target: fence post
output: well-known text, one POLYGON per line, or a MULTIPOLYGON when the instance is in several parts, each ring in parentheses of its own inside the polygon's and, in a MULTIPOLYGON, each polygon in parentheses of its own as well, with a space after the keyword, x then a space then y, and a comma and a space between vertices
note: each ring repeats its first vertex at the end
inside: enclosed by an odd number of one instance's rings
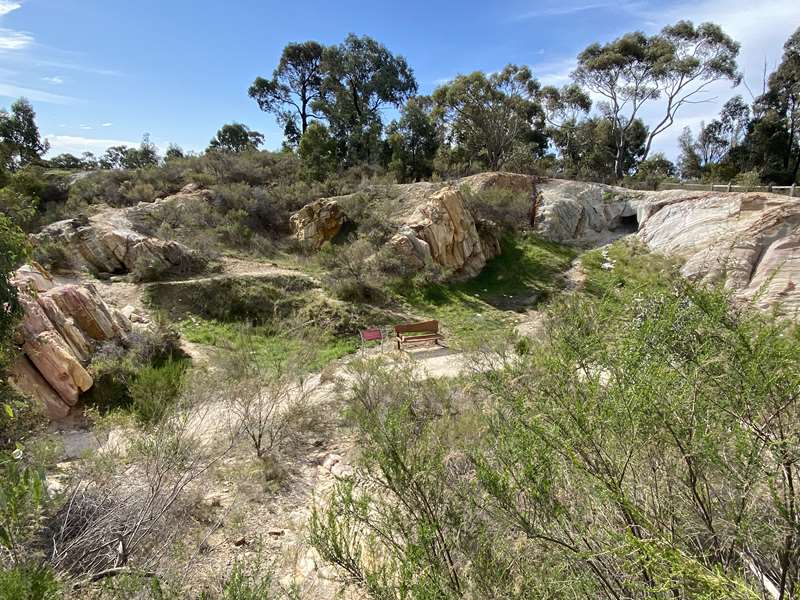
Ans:
POLYGON ((768 187, 768 192, 771 193, 772 193, 772 188, 773 188, 772 184, 769 184, 768 187))
POLYGON ((794 197, 795 195, 796 183, 793 183, 790 188, 790 197, 794 197))
POLYGON ((726 191, 728 192, 731 192, 732 183, 730 180, 728 184, 727 183, 727 187, 726 191))

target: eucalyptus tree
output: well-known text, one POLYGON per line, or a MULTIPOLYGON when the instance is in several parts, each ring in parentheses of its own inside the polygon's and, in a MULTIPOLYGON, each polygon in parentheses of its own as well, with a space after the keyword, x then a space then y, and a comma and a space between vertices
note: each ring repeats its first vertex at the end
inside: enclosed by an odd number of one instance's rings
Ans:
POLYGON ((375 159, 379 148, 379 138, 383 127, 381 111, 388 107, 398 108, 418 91, 413 72, 404 57, 393 54, 382 44, 367 36, 360 37, 350 34, 342 44, 326 47, 322 57, 322 66, 325 76, 321 85, 319 97, 312 103, 312 107, 327 120, 331 135, 336 140, 340 157, 347 163, 375 159))
POLYGON ((30 102, 24 98, 20 98, 11 105, 10 112, 0 108, 0 163, 0 169, 14 171, 31 163, 38 161, 49 148, 48 140, 42 140, 36 121, 36 114, 30 102))
POLYGON ((215 136, 209 143, 208 151, 217 151, 233 153, 239 153, 251 150, 256 150, 263 143, 264 139, 263 134, 252 130, 248 127, 240 123, 227 124, 220 128, 215 136))
POLYGON ((649 124, 643 159, 649 154, 654 138, 673 125, 677 113, 685 106, 705 101, 704 93, 713 82, 730 79, 736 86, 741 79, 736 60, 740 46, 716 24, 704 23, 696 27, 689 21, 680 21, 663 29, 659 34, 649 36, 641 32, 628 33, 604 45, 595 42, 579 54, 577 67, 573 74, 574 81, 604 99, 599 107, 602 113, 612 124, 616 145, 614 175, 619 179, 625 174, 622 161, 625 150, 626 133, 636 119, 641 117, 645 105, 661 100, 663 112, 661 117, 649 124))
POLYGON ((314 40, 301 43, 290 43, 284 48, 278 65, 270 80, 258 76, 249 89, 249 96, 256 100, 260 109, 266 112, 273 113, 283 125, 287 139, 291 144, 299 143, 299 137, 305 133, 313 119, 319 118, 311 108, 312 103, 319 97, 323 76, 322 64, 323 46, 314 40))
POLYGON ((460 75, 434 91, 435 112, 443 127, 446 140, 451 146, 461 149, 465 156, 478 157, 489 169, 498 170, 510 158, 516 147, 525 146, 532 156, 544 148, 544 113, 538 98, 540 87, 529 68, 509 64, 500 72, 489 74, 478 71, 468 75, 460 75))

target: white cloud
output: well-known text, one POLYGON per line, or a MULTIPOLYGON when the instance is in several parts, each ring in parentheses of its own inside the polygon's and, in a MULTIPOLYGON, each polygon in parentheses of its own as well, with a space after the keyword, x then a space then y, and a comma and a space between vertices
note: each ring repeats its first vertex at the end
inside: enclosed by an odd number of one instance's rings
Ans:
POLYGON ((543 84, 559 87, 567 83, 570 79, 570 74, 575 68, 578 60, 573 56, 551 61, 532 64, 532 70, 537 79, 543 84))
MULTIPOLYGON (((681 19, 689 19, 696 23, 710 21, 719 24, 730 36, 742 45, 738 60, 746 84, 733 89, 730 82, 719 82, 709 87, 710 102, 686 107, 678 116, 680 121, 654 140, 654 151, 663 151, 669 156, 676 156, 678 151, 677 139, 684 126, 689 126, 696 130, 700 122, 715 119, 723 103, 734 95, 741 94, 748 102, 752 100, 748 88, 757 96, 761 93, 764 66, 766 61, 767 75, 775 69, 783 54, 783 45, 800 23, 800 4, 795 0, 702 0, 693 2, 684 2, 668 7, 661 6, 637 11, 638 16, 653 22, 653 31, 681 19)), ((644 117, 652 116, 649 110, 644 117)))
POLYGON ((121 145, 130 146, 138 146, 139 142, 126 140, 94 138, 79 136, 49 134, 44 137, 50 142, 50 150, 48 154, 52 156, 64 153, 68 153, 79 155, 85 152, 92 152, 96 154, 102 154, 108 147, 121 145))
POLYGON ((100 126, 105 128, 113 126, 113 123, 109 122, 101 124, 102 125, 100 126))
POLYGON ((0 29, 0 52, 9 50, 12 51, 21 50, 27 48, 34 42, 34 38, 28 33, 6 29, 0 29))
POLYGON ((557 2, 517 15, 514 20, 518 21, 539 18, 567 16, 586 12, 602 10, 613 10, 617 12, 621 10, 633 10, 641 5, 637 2, 603 1, 600 2, 573 4, 561 2, 557 2))
POLYGON ((62 77, 58 76, 54 76, 50 77, 42 77, 42 80, 48 83, 55 85, 60 85, 64 83, 64 79, 62 77))
POLYGON ((19 9, 22 5, 18 2, 15 2, 7 0, 0 0, 0 17, 1 17, 15 10, 19 9))
POLYGON ((91 130, 93 129, 92 126, 86 124, 82 124, 78 127, 82 130, 91 130))
POLYGON ((14 98, 25 97, 33 101, 43 102, 57 104, 73 104, 81 101, 73 97, 51 93, 22 86, 19 86, 12 83, 0 83, 0 97, 14 98))

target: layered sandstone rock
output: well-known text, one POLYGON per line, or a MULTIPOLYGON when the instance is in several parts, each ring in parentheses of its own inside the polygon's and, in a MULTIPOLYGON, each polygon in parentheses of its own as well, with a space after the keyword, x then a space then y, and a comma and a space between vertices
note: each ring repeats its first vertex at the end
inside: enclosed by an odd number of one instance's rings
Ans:
POLYGON ((132 273, 141 278, 157 277, 166 274, 182 275, 202 271, 207 262, 195 252, 184 245, 174 241, 160 239, 144 233, 157 227, 162 217, 161 209, 168 205, 175 210, 191 210, 194 202, 207 201, 207 191, 193 191, 176 195, 151 203, 143 203, 127 209, 103 208, 89 218, 78 218, 59 221, 44 228, 34 238, 34 243, 54 245, 61 248, 69 263, 68 268, 85 269, 97 275, 122 274, 132 273))
POLYGON ((23 265, 12 278, 17 286, 24 313, 17 331, 16 339, 23 353, 11 367, 10 379, 20 392, 41 404, 52 419, 63 418, 77 402, 81 394, 92 386, 94 380, 85 368, 99 343, 124 338, 130 330, 130 323, 119 313, 109 308, 92 285, 55 285, 48 273, 38 265, 23 265))
POLYGON ((800 204, 797 200, 774 194, 709 192, 697 193, 671 191, 650 194, 646 215, 639 233, 642 240, 653 250, 686 259, 681 272, 689 278, 707 282, 722 282, 741 299, 751 301, 761 308, 778 307, 782 314, 796 317, 800 312, 800 291, 796 288, 800 278, 800 204))
POLYGON ((336 200, 330 198, 315 201, 305 206, 290 217, 290 226, 296 239, 309 248, 318 249, 326 242, 334 238, 339 232, 345 220, 345 216, 336 200))
POLYGON ((608 185, 562 180, 550 180, 538 185, 540 195, 537 213, 537 231, 545 237, 554 241, 576 243, 604 243, 617 236, 635 232, 635 227, 631 227, 628 223, 639 222, 643 208, 648 203, 642 193, 608 185))
POLYGON ((454 187, 447 187, 432 194, 421 204, 415 207, 411 213, 404 219, 405 237, 416 253, 418 261, 424 262, 428 256, 437 264, 461 277, 471 277, 477 275, 485 265, 487 258, 484 252, 484 246, 478 233, 475 220, 466 207, 462 193, 454 187))
MULTIPOLYGON (((396 230, 389 243, 394 252, 403 259, 407 267, 419 271, 431 262, 445 269, 458 278, 468 278, 477 275, 488 260, 500 253, 500 231, 493 222, 476 220, 466 205, 463 192, 467 189, 473 193, 480 193, 490 189, 500 189, 518 193, 532 194, 535 186, 533 177, 508 173, 483 173, 447 183, 435 183, 423 182, 391 186, 381 190, 379 195, 385 197, 388 225, 396 230)), ((318 248, 338 233, 346 218, 337 199, 330 198, 316 201, 306 206, 291 217, 291 223, 296 239, 306 242, 310 247, 318 248)))
POLYGON ((796 317, 800 311, 800 292, 796 289, 800 278, 800 201, 776 194, 727 192, 693 192, 678 190, 658 192, 638 192, 606 185, 568 181, 552 180, 539 186, 541 193, 537 229, 544 236, 555 241, 595 245, 638 230, 638 235, 650 249, 683 260, 682 274, 691 279, 707 282, 723 282, 740 300, 751 301, 761 308, 778 307, 782 314, 796 317))

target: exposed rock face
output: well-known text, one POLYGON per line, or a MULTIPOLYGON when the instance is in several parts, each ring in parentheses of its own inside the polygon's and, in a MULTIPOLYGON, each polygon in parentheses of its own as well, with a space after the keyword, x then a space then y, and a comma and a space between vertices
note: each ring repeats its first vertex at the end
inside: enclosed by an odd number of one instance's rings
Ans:
POLYGON ((136 230, 134 223, 141 229, 149 218, 152 222, 155 210, 165 202, 172 204, 184 201, 188 202, 202 196, 199 191, 188 195, 180 194, 152 203, 144 203, 128 209, 103 209, 88 219, 70 219, 50 224, 34 237, 35 242, 54 244, 63 248, 73 268, 85 268, 96 274, 121 274, 134 273, 141 278, 156 277, 166 273, 178 275, 199 272, 205 267, 206 261, 195 252, 180 243, 148 236, 136 230))
POLYGON ((681 272, 688 278, 708 282, 722 282, 742 300, 754 301, 761 308, 778 306, 782 314, 797 317, 800 313, 800 291, 796 288, 800 278, 800 201, 775 194, 727 192, 692 192, 677 190, 658 192, 639 192, 598 184, 553 180, 539 186, 542 191, 537 229, 544 236, 555 241, 593 244, 604 243, 638 228, 638 235, 651 250, 686 260, 681 272))
POLYGON ((782 314, 797 317, 800 313, 800 291, 796 288, 800 278, 800 202, 780 195, 755 193, 725 193, 721 192, 691 193, 671 191, 651 194, 646 217, 639 232, 640 238, 653 250, 687 259, 681 271, 688 278, 709 282, 722 282, 741 299, 754 301, 757 306, 764 308, 778 305, 782 314))
POLYGON ((290 226, 296 239, 308 247, 318 250, 325 242, 334 238, 340 230, 345 220, 345 216, 336 200, 330 198, 315 201, 305 206, 290 217, 290 226))
MULTIPOLYGON (((458 278, 468 278, 479 274, 487 261, 500 253, 500 232, 494 223, 476 220, 466 206, 461 190, 467 186, 473 193, 479 193, 491 188, 508 190, 519 193, 532 193, 535 188, 534 177, 509 173, 483 173, 445 184, 424 182, 392 186, 385 193, 391 200, 392 206, 387 219, 397 230, 388 243, 410 269, 420 270, 430 261, 451 272, 458 278)), ((346 217, 336 199, 330 198, 316 201, 306 206, 291 217, 291 225, 297 239, 305 242, 311 247, 318 248, 338 233, 346 217)))
POLYGON ((92 386, 93 380, 85 367, 98 343, 124 338, 130 330, 130 324, 120 313, 109 309, 92 285, 55 285, 51 277, 39 266, 34 264, 21 267, 13 279, 18 288, 24 314, 17 331, 17 340, 24 354, 12 365, 10 376, 12 383, 24 394, 43 405, 50 417, 55 419, 64 417, 72 406, 76 404, 80 395, 92 386))
POLYGON ((537 216, 537 231, 549 239, 560 242, 604 243, 615 236, 634 232, 624 226, 626 217, 637 217, 638 222, 642 220, 640 214, 646 201, 643 194, 622 188, 598 184, 561 180, 551 180, 537 185, 541 194, 537 216))
POLYGON ((446 269, 451 270, 458 276, 469 277, 477 275, 483 268, 487 260, 475 221, 465 206, 463 197, 460 191, 453 187, 446 187, 428 197, 427 201, 415 208, 405 221, 406 227, 412 231, 406 231, 406 237, 415 236, 418 241, 409 240, 415 251, 422 250, 416 255, 419 260, 424 261, 429 254, 432 260, 446 269))

